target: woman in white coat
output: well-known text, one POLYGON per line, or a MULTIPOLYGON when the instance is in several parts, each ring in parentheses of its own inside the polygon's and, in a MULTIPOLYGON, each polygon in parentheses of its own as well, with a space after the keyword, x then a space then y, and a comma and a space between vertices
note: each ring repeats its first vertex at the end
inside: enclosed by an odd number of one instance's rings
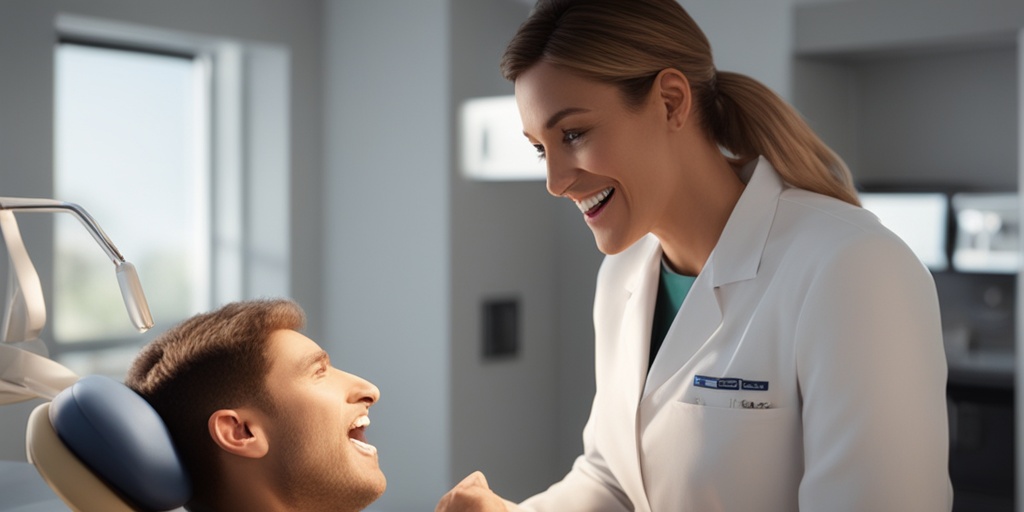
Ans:
POLYGON ((502 502, 475 473, 441 499, 437 510, 635 511, 947 511, 951 509, 945 391, 946 371, 936 293, 930 274, 905 245, 859 204, 847 167, 780 98, 750 77, 716 70, 706 37, 675 0, 541 0, 510 43, 501 65, 505 76, 513 82, 526 136, 547 161, 549 192, 575 201, 606 258, 599 273, 594 311, 596 339, 596 393, 584 437, 584 451, 566 478, 520 505, 502 502))

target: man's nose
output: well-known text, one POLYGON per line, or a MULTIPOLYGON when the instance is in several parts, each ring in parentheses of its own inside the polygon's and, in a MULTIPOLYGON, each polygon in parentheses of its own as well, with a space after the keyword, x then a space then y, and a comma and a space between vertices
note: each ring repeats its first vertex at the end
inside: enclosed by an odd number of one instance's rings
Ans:
POLYGON ((351 380, 349 388, 349 401, 353 403, 362 402, 366 402, 369 406, 380 400, 380 392, 378 388, 368 381, 357 376, 349 374, 351 380))

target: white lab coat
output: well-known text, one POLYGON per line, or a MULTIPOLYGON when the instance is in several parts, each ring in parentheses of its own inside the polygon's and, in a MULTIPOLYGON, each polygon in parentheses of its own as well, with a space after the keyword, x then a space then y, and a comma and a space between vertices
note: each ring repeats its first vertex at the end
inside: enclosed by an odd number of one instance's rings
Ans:
POLYGON ((649 235, 618 255, 606 257, 599 273, 594 311, 596 338, 596 394, 584 434, 584 452, 565 479, 520 505, 525 511, 731 511, 926 512, 951 510, 952 490, 948 474, 948 423, 945 397, 946 369, 936 292, 931 276, 907 246, 866 210, 785 184, 763 157, 757 163, 718 243, 678 313, 648 374, 646 368, 662 251, 657 239, 649 235), (713 380, 701 379, 705 387, 694 385, 696 376, 725 379, 718 390, 713 380), (768 408, 742 408, 744 399, 750 403, 768 408))

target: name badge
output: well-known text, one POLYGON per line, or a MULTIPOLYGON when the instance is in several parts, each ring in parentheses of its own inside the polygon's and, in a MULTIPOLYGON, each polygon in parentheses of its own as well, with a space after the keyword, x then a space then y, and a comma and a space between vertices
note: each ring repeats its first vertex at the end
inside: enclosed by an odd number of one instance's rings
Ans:
POLYGON ((760 391, 767 391, 769 388, 769 381, 760 381, 746 380, 738 378, 712 377, 696 375, 693 382, 694 386, 712 389, 731 390, 760 391))

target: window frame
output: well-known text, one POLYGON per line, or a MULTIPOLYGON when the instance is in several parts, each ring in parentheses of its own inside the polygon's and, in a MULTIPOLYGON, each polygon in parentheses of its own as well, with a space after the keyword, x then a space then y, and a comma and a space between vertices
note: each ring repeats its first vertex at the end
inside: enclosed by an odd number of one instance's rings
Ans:
MULTIPOLYGON (((194 58, 207 68, 208 112, 205 155, 210 175, 208 206, 210 219, 210 306, 237 300, 265 296, 289 296, 291 286, 290 263, 290 181, 289 177, 290 143, 290 56, 287 48, 280 45, 227 39, 77 15, 61 14, 56 18, 57 44, 68 43, 172 56, 194 58)), ((58 360, 64 355, 96 353, 139 346, 182 319, 154 319, 157 326, 143 335, 116 339, 64 342, 50 338, 47 343, 53 357, 58 360)), ((56 291, 52 279, 44 291, 52 303, 56 291)), ((140 272, 145 289, 145 269, 140 268, 140 272)), ((53 265, 56 261, 55 254, 46 259, 53 265)))

